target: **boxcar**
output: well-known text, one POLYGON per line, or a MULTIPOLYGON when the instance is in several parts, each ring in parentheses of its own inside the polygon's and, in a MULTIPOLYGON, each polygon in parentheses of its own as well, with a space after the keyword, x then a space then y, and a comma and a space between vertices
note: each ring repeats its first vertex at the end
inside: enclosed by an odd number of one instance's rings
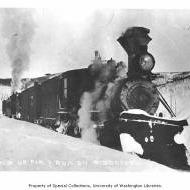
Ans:
POLYGON ((88 90, 93 89, 93 82, 89 74, 88 69, 79 69, 77 70, 72 70, 64 73, 60 76, 58 92, 59 102, 59 110, 60 112, 63 108, 64 109, 72 111, 73 109, 77 111, 80 106, 80 101, 82 94, 86 91, 90 91, 88 90))
POLYGON ((11 114, 13 118, 16 118, 16 105, 17 93, 13 93, 10 97, 10 102, 11 110, 11 114))
MULTIPOLYGON (((39 116, 40 114, 41 108, 40 104, 41 100, 40 89, 40 85, 36 83, 31 87, 25 90, 21 93, 19 97, 21 114, 21 119, 25 120, 26 121, 35 122, 39 116)), ((18 104, 17 105, 18 107, 18 104)))
POLYGON ((93 87, 92 81, 88 72, 88 69, 80 69, 76 70, 73 70, 65 72, 53 78, 46 81, 41 84, 41 114, 39 119, 41 124, 48 126, 55 126, 57 121, 59 124, 59 121, 61 117, 60 116, 64 114, 72 114, 74 111, 76 115, 80 105, 80 99, 84 91, 86 91, 93 87))
POLYGON ((40 104, 41 110, 39 120, 40 123, 46 126, 51 126, 55 124, 56 120, 58 105, 58 85, 59 77, 55 77, 46 81, 41 84, 41 100, 40 104))

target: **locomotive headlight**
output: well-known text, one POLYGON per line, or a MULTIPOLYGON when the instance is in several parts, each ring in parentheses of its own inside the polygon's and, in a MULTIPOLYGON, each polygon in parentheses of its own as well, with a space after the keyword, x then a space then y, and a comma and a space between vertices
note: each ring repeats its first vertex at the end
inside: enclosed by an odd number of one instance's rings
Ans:
POLYGON ((140 55, 139 64, 139 65, 142 71, 146 72, 150 72, 154 67, 155 63, 155 59, 154 58, 151 54, 147 53, 149 54, 145 54, 141 56, 140 55))

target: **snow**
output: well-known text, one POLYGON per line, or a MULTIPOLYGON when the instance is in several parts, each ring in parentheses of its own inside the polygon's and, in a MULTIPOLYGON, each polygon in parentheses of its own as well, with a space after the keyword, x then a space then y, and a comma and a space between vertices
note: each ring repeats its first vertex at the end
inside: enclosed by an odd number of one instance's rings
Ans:
POLYGON ((142 159, 136 155, 122 152, 110 149, 109 148, 82 141, 83 140, 60 134, 35 124, 8 118, 0 115, 0 170, 7 171, 12 170, 16 171, 20 170, 29 171, 37 171, 35 170, 44 171, 118 171, 174 171, 174 170, 151 161, 142 159))
POLYGON ((131 135, 126 133, 122 133, 121 135, 120 133, 120 139, 123 152, 128 152, 129 154, 129 152, 133 153, 133 152, 138 154, 143 155, 144 150, 143 149, 141 145, 137 142, 135 140, 131 135))

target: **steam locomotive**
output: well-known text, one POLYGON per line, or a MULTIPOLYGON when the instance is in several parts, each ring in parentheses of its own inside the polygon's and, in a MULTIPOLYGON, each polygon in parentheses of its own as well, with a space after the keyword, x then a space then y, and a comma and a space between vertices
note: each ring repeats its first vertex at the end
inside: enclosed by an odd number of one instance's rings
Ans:
POLYGON ((39 124, 55 130, 62 128, 62 133, 76 137, 80 137, 86 129, 93 128, 97 134, 97 138, 101 145, 120 150, 122 150, 120 135, 124 133, 130 134, 142 147, 144 151, 141 157, 153 160, 165 165, 175 168, 189 170, 190 168, 187 161, 186 152, 187 150, 183 144, 177 144, 174 140, 175 135, 182 132, 183 126, 188 125, 186 120, 177 121, 177 120, 163 118, 154 116, 161 102, 171 115, 171 118, 175 116, 171 109, 152 81, 155 79, 155 75, 151 72, 155 64, 155 60, 152 54, 148 52, 148 44, 151 40, 149 33, 149 29, 142 27, 133 27, 128 29, 117 39, 128 55, 128 72, 120 76, 120 71, 124 70, 124 66, 122 62, 118 63, 111 59, 104 63, 97 52, 95 52, 95 60, 88 68, 72 70, 56 75, 40 84, 35 82, 33 86, 19 93, 12 94, 8 99, 3 101, 3 113, 8 116, 39 124), (84 125, 87 125, 85 129, 84 125))

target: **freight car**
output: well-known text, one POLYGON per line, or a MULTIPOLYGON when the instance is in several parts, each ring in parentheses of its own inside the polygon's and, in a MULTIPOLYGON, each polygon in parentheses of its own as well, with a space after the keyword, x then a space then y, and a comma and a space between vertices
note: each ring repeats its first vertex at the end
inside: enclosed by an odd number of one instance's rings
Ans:
POLYGON ((19 106, 19 111, 21 119, 26 121, 33 122, 35 123, 37 118, 39 118, 40 114, 41 105, 40 96, 41 98, 40 91, 40 87, 37 82, 33 84, 35 85, 29 88, 28 88, 21 93, 19 94, 19 98, 17 106, 19 106))
POLYGON ((80 106, 80 96, 81 98, 83 92, 92 88, 93 88, 93 84, 89 74, 88 69, 79 69, 77 70, 73 70, 65 72, 49 80, 48 80, 41 84, 41 107, 41 114, 39 118, 40 118, 38 122, 55 129, 57 126, 61 125, 62 120, 66 117, 70 117, 74 114, 77 114, 77 112, 80 106))
POLYGON ((88 68, 68 71, 57 75, 47 80, 40 84, 36 83, 31 87, 25 90, 19 94, 9 99, 14 109, 11 114, 17 115, 18 111, 21 115, 21 119, 43 125, 54 130, 62 128, 62 133, 77 137, 81 136, 85 130, 93 127, 97 134, 97 138, 102 145, 120 150, 122 149, 120 138, 121 134, 126 133, 130 134, 142 147, 144 151, 141 156, 175 168, 186 169, 190 170, 186 156, 186 149, 184 145, 178 144, 174 141, 174 136, 182 131, 184 125, 187 125, 187 120, 180 121, 165 119, 161 117, 154 117, 161 101, 173 118, 175 115, 152 81, 156 77, 151 72, 155 64, 155 60, 152 54, 148 53, 148 44, 151 39, 148 35, 149 29, 141 27, 131 27, 117 40, 126 51, 128 55, 128 71, 127 75, 120 75, 120 71, 124 68, 122 63, 116 63, 112 58, 104 63, 96 51, 95 56, 95 60, 88 68), (130 112, 135 110, 141 110, 141 112, 130 112))

